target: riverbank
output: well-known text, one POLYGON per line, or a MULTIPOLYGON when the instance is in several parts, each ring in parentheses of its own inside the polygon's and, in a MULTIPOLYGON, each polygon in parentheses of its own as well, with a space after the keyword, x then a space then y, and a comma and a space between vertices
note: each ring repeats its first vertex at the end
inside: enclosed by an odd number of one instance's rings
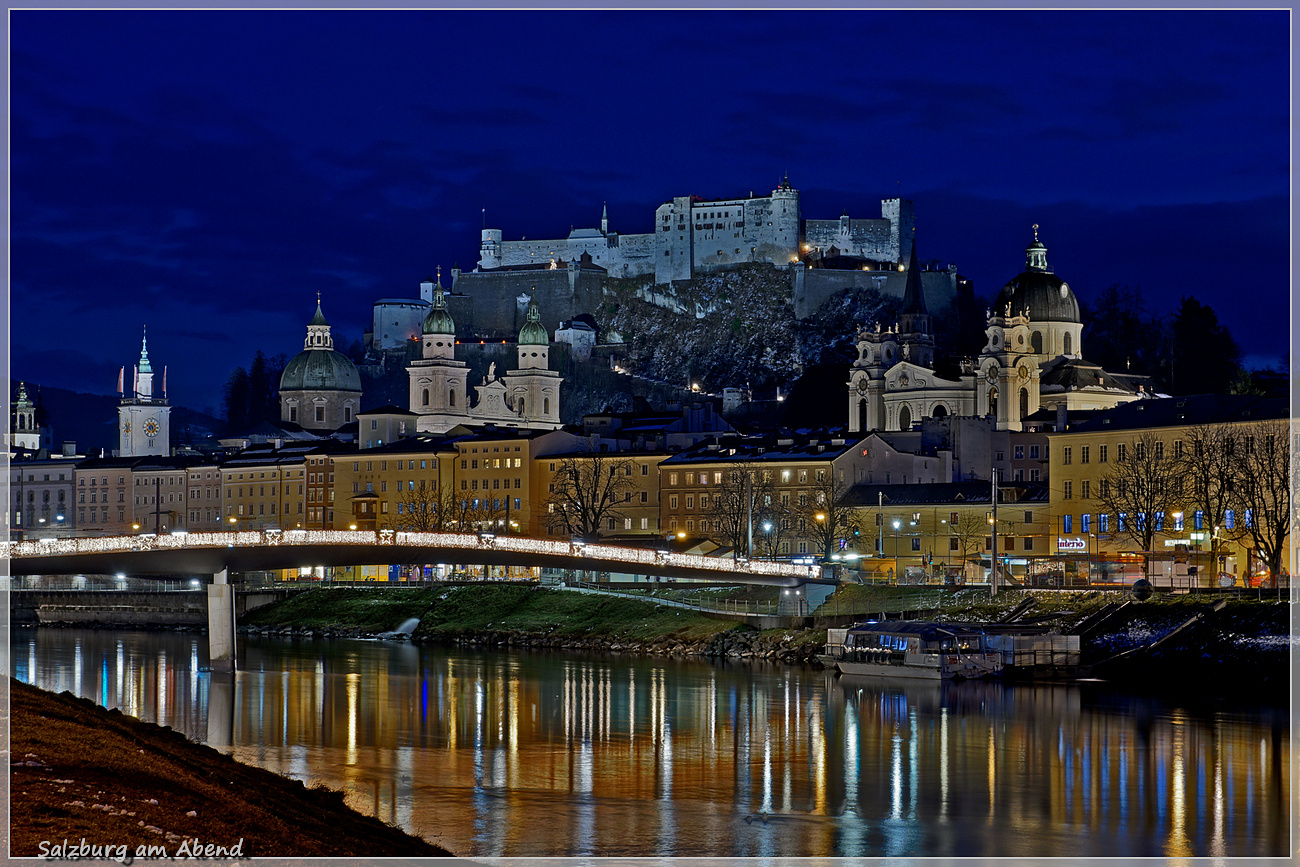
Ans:
MULTIPOLYGON (((241 622, 241 631, 260 634, 323 637, 370 637, 395 631, 404 622, 419 621, 408 637, 414 642, 441 646, 625 653, 765 660, 814 666, 828 625, 924 607, 926 617, 961 622, 994 622, 1029 600, 1024 616, 1067 634, 1106 605, 1125 602, 1129 595, 1118 591, 1007 591, 992 599, 983 588, 954 590, 843 586, 817 610, 806 628, 761 630, 714 615, 627 598, 575 593, 529 585, 478 585, 417 588, 315 589, 249 613, 241 622)), ((1213 684, 1227 688, 1286 688, 1291 646, 1289 604, 1234 597, 1200 623, 1154 649, 1132 653, 1105 668, 1106 679, 1180 686, 1213 684)), ((1096 663, 1144 647, 1173 631, 1215 601, 1203 595, 1160 596, 1125 606, 1080 643, 1085 663, 1096 663)), ((689 588, 645 590, 680 601, 708 592, 689 588)))
POLYGON ((308 788, 301 782, 240 763, 207 746, 193 743, 176 731, 108 710, 68 693, 51 693, 10 679, 11 855, 93 861, 143 851, 158 856, 214 858, 364 856, 447 856, 451 853, 345 806, 342 793, 322 787, 308 788), (87 846, 114 847, 98 853, 78 849, 84 840, 87 846))

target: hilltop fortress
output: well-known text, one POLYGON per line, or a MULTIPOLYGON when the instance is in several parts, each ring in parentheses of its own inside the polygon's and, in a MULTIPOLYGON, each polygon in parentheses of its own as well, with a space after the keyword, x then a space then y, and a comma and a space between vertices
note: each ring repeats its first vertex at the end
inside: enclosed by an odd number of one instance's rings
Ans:
POLYGON ((837 220, 802 220, 798 191, 785 179, 769 195, 707 201, 696 196, 676 197, 655 209, 655 232, 623 235, 609 230, 607 210, 603 211, 600 228, 575 229, 564 239, 533 241, 503 241, 501 229, 483 229, 478 268, 480 272, 520 266, 550 265, 581 260, 583 254, 613 277, 626 278, 654 274, 655 284, 664 285, 737 264, 760 262, 786 267, 813 253, 813 258, 846 257, 876 263, 901 264, 914 224, 913 203, 899 198, 883 200, 880 219, 851 219, 846 213, 837 220))
MULTIPOLYGON (((900 198, 883 199, 879 218, 803 219, 799 193, 786 178, 767 195, 708 200, 695 196, 677 196, 655 208, 653 232, 624 235, 610 229, 607 209, 602 210, 599 228, 575 228, 563 239, 505 241, 500 228, 483 228, 478 265, 473 271, 452 270, 448 309, 455 315, 460 339, 511 340, 520 331, 529 301, 537 301, 544 327, 552 334, 560 323, 582 313, 596 313, 608 291, 608 279, 632 279, 646 282, 636 293, 646 301, 684 314, 701 316, 708 312, 680 301, 674 284, 746 264, 768 265, 787 273, 787 294, 774 302, 789 302, 796 318, 807 318, 836 291, 868 287, 901 299, 906 285, 905 268, 915 225, 913 202, 900 198)), ((433 282, 423 283, 420 302, 389 299, 376 306, 375 350, 393 349, 412 338, 432 298, 433 282)), ((921 284, 931 308, 942 310, 955 295, 958 277, 955 266, 923 269, 921 284)))

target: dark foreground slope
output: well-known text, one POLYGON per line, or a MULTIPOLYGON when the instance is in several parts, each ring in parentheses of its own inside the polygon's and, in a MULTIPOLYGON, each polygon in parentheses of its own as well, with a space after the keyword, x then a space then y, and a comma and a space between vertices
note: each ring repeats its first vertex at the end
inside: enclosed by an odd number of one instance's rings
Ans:
POLYGON ((66 692, 56 695, 11 679, 11 854, 16 857, 76 857, 76 853, 51 847, 90 845, 125 847, 132 857, 139 847, 162 847, 168 857, 199 853, 207 846, 222 847, 235 857, 302 856, 431 856, 451 853, 345 806, 341 793, 321 787, 308 789, 301 782, 237 762, 209 747, 190 742, 176 731, 108 710, 66 692))

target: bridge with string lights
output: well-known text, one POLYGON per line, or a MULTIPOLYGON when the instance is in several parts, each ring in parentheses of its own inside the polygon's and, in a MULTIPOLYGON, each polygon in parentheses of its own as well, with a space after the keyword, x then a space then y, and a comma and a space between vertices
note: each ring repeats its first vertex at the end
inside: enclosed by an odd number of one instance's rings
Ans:
POLYGON ((32 540, 4 543, 0 553, 9 558, 10 575, 116 574, 141 575, 212 574, 291 569, 317 565, 384 565, 442 563, 491 566, 545 567, 554 569, 628 573, 673 578, 793 587, 812 581, 821 583, 820 568, 771 561, 711 557, 654 549, 481 533, 445 533, 396 531, 266 530, 262 531, 206 532, 32 540))

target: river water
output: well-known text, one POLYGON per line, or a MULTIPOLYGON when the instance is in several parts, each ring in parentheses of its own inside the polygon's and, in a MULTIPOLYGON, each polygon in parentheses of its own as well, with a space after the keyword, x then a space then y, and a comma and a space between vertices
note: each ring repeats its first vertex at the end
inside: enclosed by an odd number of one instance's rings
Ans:
POLYGON ((652 658, 444 650, 386 641, 241 638, 241 667, 232 681, 207 674, 207 639, 201 634, 15 629, 12 662, 16 678, 56 692, 66 690, 140 718, 169 726, 245 761, 297 779, 342 789, 353 808, 400 825, 466 857, 559 855, 1089 857, 1284 856, 1289 854, 1289 715, 1286 707, 1197 697, 1170 699, 1114 690, 1106 685, 892 684, 769 665, 652 658))

